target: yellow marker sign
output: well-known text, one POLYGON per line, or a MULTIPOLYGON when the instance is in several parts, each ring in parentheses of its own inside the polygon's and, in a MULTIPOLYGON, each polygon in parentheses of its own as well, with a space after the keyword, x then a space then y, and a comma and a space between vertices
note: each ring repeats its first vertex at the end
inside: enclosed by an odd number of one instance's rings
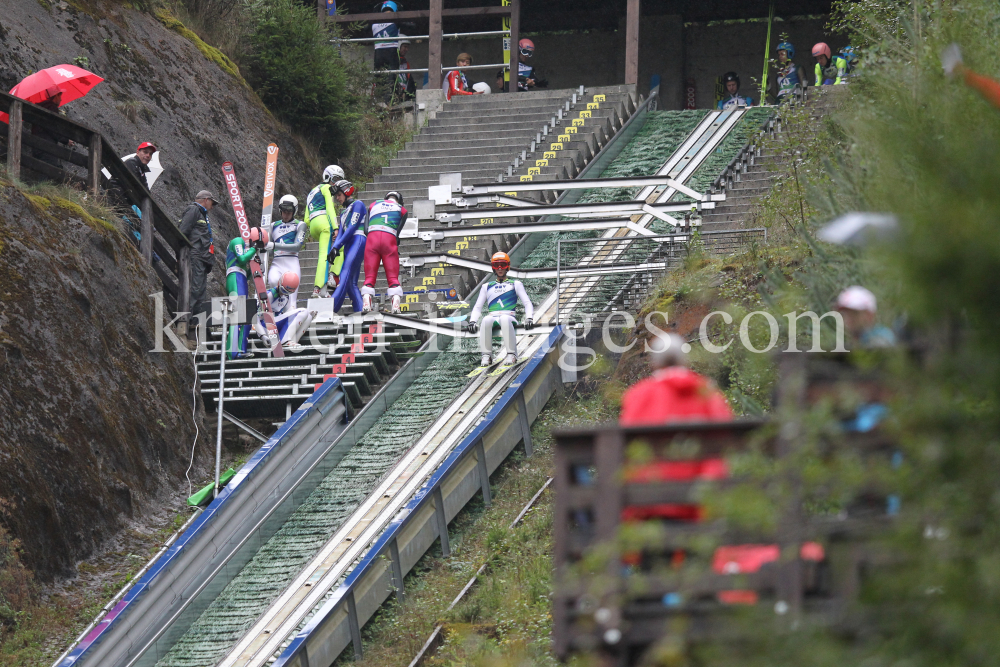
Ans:
POLYGON ((548 159, 539 159, 537 160, 536 161, 536 166, 540 167, 544 166, 548 166, 548 159))
POLYGON ((543 153, 546 160, 551 159, 555 159, 556 157, 555 151, 547 151, 543 153))
POLYGON ((528 169, 529 175, 539 175, 540 173, 540 168, 538 167, 531 167, 528 169))
POLYGON ((559 140, 561 143, 563 142, 567 143, 571 141, 571 137, 568 134, 564 134, 559 136, 559 140))
POLYGON ((594 98, 594 102, 602 102, 606 101, 606 96, 603 94, 595 94, 593 100, 594 98))
POLYGON ((572 126, 565 128, 565 132, 570 134, 574 134, 578 132, 577 128, 572 126))
POLYGON ((588 110, 584 110, 579 112, 579 118, 591 118, 592 116, 592 112, 588 110))
POLYGON ((550 150, 553 151, 563 150, 563 145, 560 141, 556 143, 552 143, 550 146, 550 150))
POLYGON ((464 238, 463 236, 463 241, 473 241, 478 240, 478 236, 465 236, 464 238))
POLYGON ((406 303, 417 303, 419 300, 419 295, 413 294, 407 294, 406 297, 406 303))
POLYGON ((596 102, 591 102, 587 104, 587 109, 598 109, 600 106, 600 104, 596 102))
POLYGON ((572 125, 576 127, 583 126, 584 124, 584 120, 582 119, 573 119, 572 124, 572 125))
POLYGON ((432 268, 431 271, 431 275, 434 276, 439 276, 437 275, 443 276, 444 274, 444 269, 442 268, 432 268))
POLYGON ((517 193, 515 192, 505 192, 504 194, 508 196, 512 196, 513 197, 517 195, 517 193))
POLYGON ((457 250, 461 250, 468 249, 469 245, 470 244, 466 241, 459 241, 461 242, 456 242, 456 248, 457 250))
POLYGON ((520 177, 520 181, 523 182, 528 181, 532 181, 534 176, 530 175, 521 175, 520 177))
POLYGON ((423 285, 436 285, 436 277, 424 277, 423 280, 423 285))
POLYGON ((403 303, 404 304, 400 304, 400 310, 403 311, 408 312, 409 310, 409 308, 407 304, 403 303))
POLYGON ((460 256, 460 250, 454 249, 453 250, 449 250, 448 249, 447 254, 456 256, 460 256))
POLYGON ((495 221, 494 220, 493 218, 481 218, 480 220, 480 224, 485 225, 491 224, 495 221))
POLYGON ((417 292, 426 292, 427 288, 423 286, 416 286, 412 289, 417 292))

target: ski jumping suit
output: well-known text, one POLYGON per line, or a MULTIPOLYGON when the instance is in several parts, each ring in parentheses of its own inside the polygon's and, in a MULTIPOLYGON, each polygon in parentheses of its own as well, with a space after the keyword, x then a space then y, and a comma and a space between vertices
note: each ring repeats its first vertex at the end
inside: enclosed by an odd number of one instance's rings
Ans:
MULTIPOLYGON (((293 220, 287 223, 279 221, 271 226, 271 239, 273 246, 267 277, 267 286, 276 288, 285 272, 293 272, 299 276, 301 285, 301 272, 298 254, 304 245, 306 235, 308 231, 308 226, 305 222, 293 220)), ((291 296, 292 304, 297 304, 297 289, 291 296)))
POLYGON ((530 89, 527 84, 527 79, 534 79, 535 75, 533 66, 519 61, 518 64, 518 78, 517 87, 518 91, 529 91, 530 89))
MULTIPOLYGON (((226 291, 229 296, 241 296, 246 297, 248 293, 248 285, 247 266, 256 254, 256 249, 246 244, 242 237, 236 237, 229 243, 226 255, 226 291)), ((246 353, 249 328, 248 324, 229 326, 226 348, 230 359, 234 359, 246 353)), ((251 302, 247 298, 247 310, 251 309, 251 302)))
POLYGON ((718 110, 725 110, 736 107, 749 107, 753 105, 753 101, 752 98, 737 94, 735 95, 731 95, 719 101, 717 105, 718 110))
POLYGON ((396 23, 376 23, 372 25, 373 38, 384 38, 391 41, 376 42, 374 46, 374 69, 389 69, 393 70, 400 69, 398 50, 399 46, 399 29, 396 23))
POLYGON ((331 253, 343 249, 343 267, 341 271, 341 279, 333 295, 335 312, 339 312, 348 294, 352 300, 354 312, 362 312, 362 295, 358 288, 357 283, 364 257, 366 241, 365 230, 369 212, 363 202, 350 198, 345 201, 340 218, 340 225, 336 239, 331 247, 331 253))
POLYGON ((488 313, 481 322, 480 337, 480 350, 484 355, 492 352, 492 338, 494 325, 499 325, 508 353, 516 355, 515 310, 518 300, 524 305, 525 319, 533 319, 533 306, 520 280, 506 280, 499 282, 495 278, 481 288, 477 301, 469 317, 470 323, 478 320, 485 305, 488 313))
MULTIPOLYGON (((315 311, 308 311, 304 308, 295 308, 290 295, 281 295, 278 288, 270 288, 266 293, 270 302, 280 340, 283 346, 297 343, 308 328, 316 315, 315 311)), ((257 313, 253 319, 253 327, 262 340, 267 340, 266 326, 257 313)))
POLYGON ((317 265, 314 286, 320 289, 325 288, 332 272, 335 281, 339 281, 343 257, 337 257, 331 269, 328 257, 336 230, 335 222, 336 218, 336 211, 330 184, 320 184, 307 195, 305 220, 309 228, 310 236, 319 242, 317 265))
POLYGON ((777 82, 778 88, 777 97, 779 102, 787 99, 791 99, 796 94, 800 93, 805 83, 799 76, 799 69, 793 62, 789 61, 782 67, 779 66, 777 73, 778 77, 777 82))
POLYGON ((839 55, 835 55, 829 61, 827 66, 823 67, 817 62, 815 65, 815 86, 847 83, 845 82, 848 65, 847 60, 839 55))
POLYGON ((393 200, 378 200, 370 206, 366 232, 367 237, 364 254, 364 285, 361 291, 362 295, 375 295, 374 288, 380 264, 384 265, 388 288, 387 293, 389 297, 403 295, 399 279, 399 263, 398 238, 408 215, 407 209, 393 200))
POLYGON ((469 90, 468 82, 464 74, 458 70, 449 72, 443 83, 443 88, 446 94, 447 100, 450 101, 453 95, 474 95, 476 93, 469 90))

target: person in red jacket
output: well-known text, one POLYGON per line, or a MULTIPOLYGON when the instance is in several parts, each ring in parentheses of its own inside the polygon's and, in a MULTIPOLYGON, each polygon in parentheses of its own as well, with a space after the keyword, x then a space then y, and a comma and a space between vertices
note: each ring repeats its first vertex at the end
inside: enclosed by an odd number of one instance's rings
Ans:
POLYGON ((727 421, 733 419, 733 415, 722 393, 706 378, 688 368, 687 355, 682 351, 685 341, 677 334, 668 334, 665 350, 652 352, 651 365, 656 369, 652 376, 637 383, 628 389, 623 396, 619 425, 626 426, 662 424, 681 421, 727 421))
MULTIPOLYGON (((459 70, 453 70, 448 73, 444 81, 443 87, 446 93, 447 100, 450 101, 453 95, 477 95, 482 93, 476 91, 472 91, 464 74, 459 70)), ((467 53, 461 53, 457 58, 457 67, 468 67, 472 65, 472 56, 467 53)))

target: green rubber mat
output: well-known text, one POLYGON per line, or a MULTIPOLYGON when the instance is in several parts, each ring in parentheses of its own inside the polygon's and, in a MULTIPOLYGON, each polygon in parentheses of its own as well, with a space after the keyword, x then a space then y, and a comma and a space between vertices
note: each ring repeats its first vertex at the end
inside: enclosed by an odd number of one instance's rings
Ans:
POLYGON ((379 480, 420 437, 467 384, 466 374, 480 361, 473 342, 461 351, 443 351, 390 407, 274 535, 246 565, 156 665, 163 667, 205 667, 217 663, 249 628, 376 486, 379 480))

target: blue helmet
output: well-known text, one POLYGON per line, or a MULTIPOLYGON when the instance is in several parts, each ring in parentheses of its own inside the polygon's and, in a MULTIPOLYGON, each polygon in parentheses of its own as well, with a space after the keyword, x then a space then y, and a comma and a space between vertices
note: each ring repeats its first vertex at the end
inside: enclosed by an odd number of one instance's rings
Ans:
POLYGON ((398 7, 397 3, 391 0, 385 0, 382 4, 380 11, 385 11, 389 9, 394 12, 398 11, 398 7))
POLYGON ((855 61, 858 57, 855 51, 853 46, 849 45, 842 48, 839 55, 849 62, 855 61))
POLYGON ((776 50, 785 50, 789 59, 794 59, 795 53, 795 49, 793 44, 787 41, 779 43, 776 50))

